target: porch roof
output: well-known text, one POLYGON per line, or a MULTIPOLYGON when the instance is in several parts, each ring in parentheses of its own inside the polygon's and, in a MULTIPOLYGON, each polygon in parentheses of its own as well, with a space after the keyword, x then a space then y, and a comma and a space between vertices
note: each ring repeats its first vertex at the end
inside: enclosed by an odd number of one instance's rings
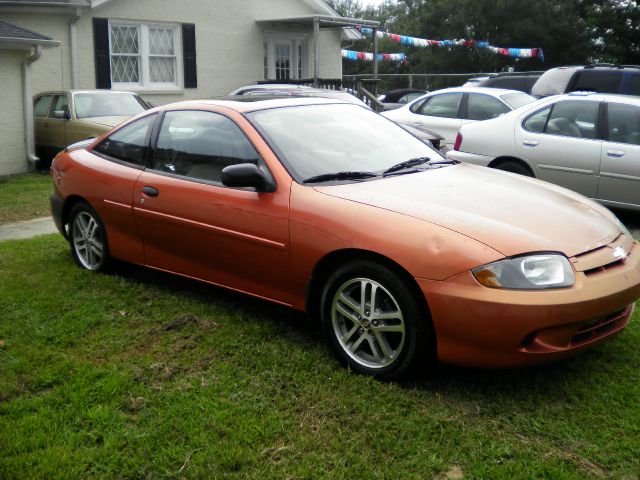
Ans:
POLYGON ((330 29, 354 27, 362 27, 377 28, 381 22, 371 20, 351 18, 337 16, 323 15, 309 15, 311 16, 294 17, 275 19, 265 19, 256 21, 260 24, 266 24, 276 26, 278 25, 292 27, 301 26, 313 26, 317 20, 320 29, 330 29))
POLYGON ((25 29, 3 21, 0 21, 0 48, 30 48, 37 45, 45 47, 60 46, 60 41, 55 40, 50 37, 25 29))

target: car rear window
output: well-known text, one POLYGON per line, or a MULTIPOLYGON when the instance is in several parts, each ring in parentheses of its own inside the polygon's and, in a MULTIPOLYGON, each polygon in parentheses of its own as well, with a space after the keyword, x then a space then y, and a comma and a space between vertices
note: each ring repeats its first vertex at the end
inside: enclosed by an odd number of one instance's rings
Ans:
POLYGON ((501 96, 501 99, 506 103, 513 109, 515 109, 528 104, 536 100, 535 98, 525 93, 513 93, 511 94, 506 94, 501 96))
POLYGON ((564 93, 576 69, 575 67, 571 68, 560 68, 548 70, 537 80, 532 89, 532 96, 541 97, 564 93))
POLYGON ((616 71, 589 69, 585 69, 578 72, 567 91, 589 91, 605 93, 615 93, 619 92, 619 87, 622 76, 622 71, 616 71))
POLYGON ((640 96, 640 75, 635 75, 631 77, 629 84, 628 94, 631 95, 635 95, 640 96))

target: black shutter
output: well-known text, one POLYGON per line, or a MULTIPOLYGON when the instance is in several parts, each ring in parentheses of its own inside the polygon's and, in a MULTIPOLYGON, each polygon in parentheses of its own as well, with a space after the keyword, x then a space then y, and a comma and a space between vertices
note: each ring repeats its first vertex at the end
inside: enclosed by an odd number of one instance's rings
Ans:
POLYGON ((109 30, 108 19, 97 18, 93 18, 94 53, 95 57, 96 89, 111 89, 109 43, 109 30))
POLYGON ((197 78, 196 53, 195 24, 182 24, 183 63, 184 65, 184 88, 197 88, 197 78))

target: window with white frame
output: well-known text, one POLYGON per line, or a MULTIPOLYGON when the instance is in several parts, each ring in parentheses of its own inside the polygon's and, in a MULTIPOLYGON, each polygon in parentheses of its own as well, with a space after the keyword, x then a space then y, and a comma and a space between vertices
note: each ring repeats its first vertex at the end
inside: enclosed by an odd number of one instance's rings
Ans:
POLYGON ((125 22, 110 22, 109 27, 111 82, 114 87, 130 89, 143 88, 173 88, 180 87, 181 54, 179 29, 177 25, 144 24, 125 22))
POLYGON ((264 75, 265 79, 276 80, 285 80, 305 78, 308 74, 308 60, 307 35, 298 33, 265 32, 264 37, 264 75))

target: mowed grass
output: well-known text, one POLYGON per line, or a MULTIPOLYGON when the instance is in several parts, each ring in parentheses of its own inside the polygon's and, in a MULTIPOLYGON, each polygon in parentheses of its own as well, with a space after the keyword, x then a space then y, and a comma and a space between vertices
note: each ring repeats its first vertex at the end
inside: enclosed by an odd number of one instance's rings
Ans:
POLYGON ((51 215, 50 214, 49 196, 52 191, 52 183, 51 178, 47 171, 42 173, 34 173, 11 176, 0 176, 0 225, 13 222, 51 215))
POLYGON ((564 362, 531 369, 492 371, 445 367, 403 383, 385 383, 345 371, 330 355, 316 330, 300 313, 210 286, 132 266, 121 266, 111 275, 92 274, 75 267, 63 238, 52 235, 0 245, 0 478, 422 478, 638 478, 640 471, 640 330, 638 312, 621 336, 564 362))

